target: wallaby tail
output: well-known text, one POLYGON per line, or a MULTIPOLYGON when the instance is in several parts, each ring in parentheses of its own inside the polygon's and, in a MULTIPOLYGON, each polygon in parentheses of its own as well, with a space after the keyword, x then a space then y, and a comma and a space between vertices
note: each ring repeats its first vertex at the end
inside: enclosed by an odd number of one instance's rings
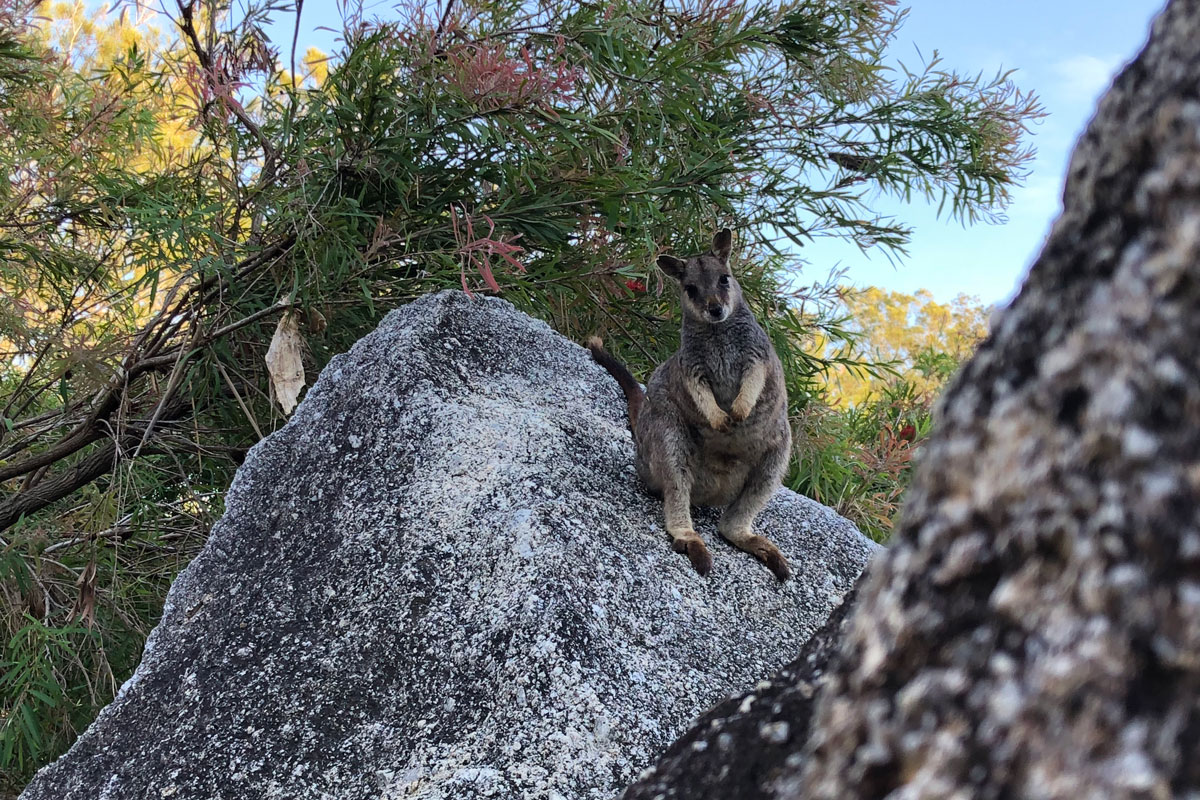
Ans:
POLYGON ((598 337, 591 337, 587 342, 587 346, 594 360, 603 367, 615 378, 625 395, 628 404, 630 423, 631 428, 636 432, 637 419, 645 399, 645 394, 638 382, 623 364, 604 349, 602 340, 598 337))

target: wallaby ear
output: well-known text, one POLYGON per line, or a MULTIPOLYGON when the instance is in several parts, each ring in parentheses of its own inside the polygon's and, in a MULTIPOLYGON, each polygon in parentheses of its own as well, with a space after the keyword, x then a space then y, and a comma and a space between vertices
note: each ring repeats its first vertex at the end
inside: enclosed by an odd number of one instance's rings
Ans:
POLYGON ((686 266, 686 261, 670 255, 665 254, 659 256, 657 260, 657 264, 662 271, 671 277, 677 280, 682 280, 686 266))
POLYGON ((723 228, 714 235, 712 242, 712 253, 723 261, 727 261, 731 253, 732 245, 732 236, 731 231, 727 228, 723 228))

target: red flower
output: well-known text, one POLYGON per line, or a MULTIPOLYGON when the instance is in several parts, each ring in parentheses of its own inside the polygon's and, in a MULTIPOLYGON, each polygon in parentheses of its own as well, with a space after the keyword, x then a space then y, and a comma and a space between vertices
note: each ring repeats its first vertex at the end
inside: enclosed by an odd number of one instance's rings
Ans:
POLYGON ((472 100, 483 110, 526 107, 530 105, 547 110, 554 103, 574 100, 573 93, 581 72, 562 59, 563 44, 560 40, 552 57, 543 58, 541 65, 526 47, 513 56, 503 42, 466 45, 447 56, 452 71, 447 79, 466 97, 472 100))
POLYGON ((486 237, 476 237, 471 216, 463 209, 462 216, 464 223, 465 233, 459 229, 459 213, 452 204, 450 208, 453 232, 458 246, 457 255, 463 258, 463 268, 461 274, 463 289, 469 296, 473 296, 467 284, 466 271, 466 264, 469 263, 476 268, 489 288, 496 292, 500 292, 500 287, 494 276, 491 260, 491 256, 498 256, 521 273, 526 271, 525 265, 514 256, 525 251, 513 243, 521 234, 507 238, 493 238, 496 226, 493 220, 485 214, 480 215, 490 228, 486 237))
POLYGON ((916 431, 915 426, 911 424, 906 424, 899 433, 898 439, 902 441, 911 442, 915 439, 916 431))
POLYGON ((646 290, 646 286, 644 282, 632 278, 626 280, 625 284, 631 291, 638 292, 643 292, 646 290))

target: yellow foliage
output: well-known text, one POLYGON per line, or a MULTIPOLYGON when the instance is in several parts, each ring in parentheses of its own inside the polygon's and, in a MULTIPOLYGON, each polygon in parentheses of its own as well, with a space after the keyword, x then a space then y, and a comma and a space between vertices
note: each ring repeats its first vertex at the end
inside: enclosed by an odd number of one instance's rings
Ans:
POLYGON ((328 76, 328 65, 329 57, 317 48, 311 46, 305 53, 303 61, 307 72, 306 78, 311 78, 318 86, 323 85, 328 76))
MULTIPOLYGON (((930 291, 923 290, 910 294, 870 287, 846 293, 845 301, 852 325, 860 330, 864 337, 857 354, 873 362, 891 362, 903 377, 923 393, 937 393, 948 377, 948 368, 967 359, 987 334, 990 308, 982 305, 978 298, 961 294, 949 303, 937 303, 930 291)), ((841 366, 828 377, 829 396, 842 406, 859 404, 889 381, 857 373, 841 366)))
MULTIPOLYGON (((43 10, 40 30, 46 45, 61 54, 82 74, 105 72, 119 63, 127 63, 127 57, 134 48, 146 60, 145 70, 173 74, 170 91, 142 91, 137 99, 152 112, 158 127, 158 153, 131 153, 128 165, 139 171, 163 170, 195 148, 197 137, 189 120, 194 114, 194 103, 177 67, 187 60, 183 50, 170 48, 157 24, 158 14, 145 7, 123 6, 119 13, 105 4, 93 10, 81 0, 54 3, 43 10)), ((128 87, 120 87, 121 93, 129 93, 128 87)))
MULTIPOLYGON (((97 10, 78 0, 42 6, 37 20, 41 44, 66 61, 64 67, 88 78, 97 89, 88 120, 80 128, 89 134, 68 142, 66 146, 101 172, 107 164, 151 176, 166 174, 198 152, 198 137, 193 127, 195 100, 185 77, 186 54, 165 44, 153 11, 125 7, 118 13, 103 5, 97 10), (119 98, 148 113, 154 129, 152 146, 130 142, 117 146, 103 140, 107 116, 119 98), (162 75, 166 84, 150 79, 162 75)), ((79 360, 95 346, 98 327, 111 325, 133 326, 152 315, 179 276, 165 268, 151 287, 145 285, 146 265, 142 265, 88 290, 79 289, 71 304, 75 310, 72 323, 56 324, 63 353, 75 353, 79 360), (136 292, 113 291, 120 284, 140 287, 136 292)), ((0 279, 0 294, 11 308, 8 329, 33 331, 53 322, 63 313, 61 299, 35 281, 17 285, 0 279)), ((36 195, 46 190, 33 187, 13 200, 36 206, 36 195)), ((22 350, 11 342, 0 338, 0 354, 22 350)), ((129 244, 117 233, 107 244, 115 249, 129 244)), ((67 103, 62 87, 58 87, 54 100, 67 103)), ((20 358, 11 364, 20 368, 20 358)), ((34 338, 45 339, 44 331, 34 338)))
MULTIPOLYGON (((328 77, 329 56, 316 47, 309 47, 305 52, 301 60, 301 71, 296 77, 296 88, 302 88, 307 84, 317 88, 324 84, 328 77)), ((277 78, 268 87, 268 94, 276 96, 292 86, 292 72, 286 69, 280 71, 277 78)))

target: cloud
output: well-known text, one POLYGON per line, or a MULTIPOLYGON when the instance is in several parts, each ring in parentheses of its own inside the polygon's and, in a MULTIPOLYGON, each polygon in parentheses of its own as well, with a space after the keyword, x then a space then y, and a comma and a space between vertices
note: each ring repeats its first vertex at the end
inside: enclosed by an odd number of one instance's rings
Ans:
POLYGON ((1107 88, 1118 69, 1122 66, 1124 59, 1118 56, 1099 57, 1086 54, 1080 54, 1061 59, 1053 64, 1053 69, 1062 85, 1061 88, 1073 97, 1080 100, 1094 100, 1107 88))

